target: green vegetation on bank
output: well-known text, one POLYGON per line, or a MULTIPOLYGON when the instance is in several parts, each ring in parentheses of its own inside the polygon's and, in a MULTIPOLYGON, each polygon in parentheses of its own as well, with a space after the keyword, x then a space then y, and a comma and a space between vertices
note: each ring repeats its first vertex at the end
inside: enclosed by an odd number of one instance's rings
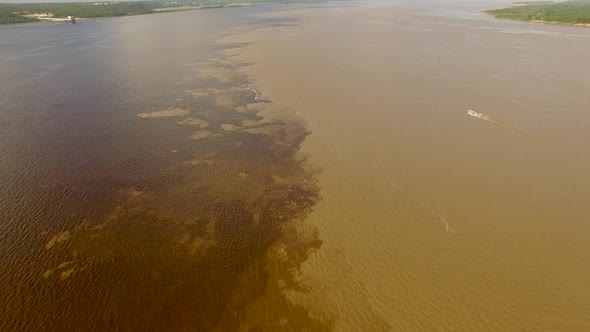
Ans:
MULTIPOLYGON (((24 16, 22 15, 45 14, 49 14, 55 18, 61 18, 69 16, 84 17, 92 18, 99 17, 124 16, 150 13, 161 3, 151 2, 119 2, 117 3, 50 3, 28 4, 8 4, 0 5, 0 18, 6 15, 19 16, 25 19, 29 18, 38 21, 37 19, 24 16)), ((0 19, 0 23, 17 23, 4 20, 0 19)))
POLYGON ((39 20, 35 18, 27 17, 21 15, 17 13, 13 13, 12 11, 4 11, 2 7, 0 7, 0 24, 8 24, 21 23, 34 22, 38 22, 39 20))
POLYGON ((501 9, 484 11, 500 19, 508 19, 526 21, 573 25, 580 24, 578 25, 590 24, 590 0, 572 0, 558 3, 540 1, 534 2, 524 2, 514 3, 512 7, 501 9))
POLYGON ((35 22, 39 21, 35 15, 42 14, 49 14, 48 17, 57 18, 63 18, 69 16, 75 16, 79 18, 93 18, 138 15, 169 11, 202 9, 209 8, 229 7, 269 3, 284 3, 288 0, 240 0, 240 2, 235 2, 232 0, 203 0, 201 1, 139 1, 117 2, 92 2, 70 3, 37 3, 15 4, 0 4, 0 24, 5 24, 35 22))

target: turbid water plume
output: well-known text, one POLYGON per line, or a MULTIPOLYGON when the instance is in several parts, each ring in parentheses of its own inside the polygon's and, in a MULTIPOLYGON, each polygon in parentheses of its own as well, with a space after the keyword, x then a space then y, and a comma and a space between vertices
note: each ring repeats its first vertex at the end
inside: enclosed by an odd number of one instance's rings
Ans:
POLYGON ((254 64, 244 68, 266 96, 290 106, 308 122, 312 133, 301 147, 323 171, 318 176, 323 198, 308 219, 321 230, 323 246, 301 266, 310 292, 289 295, 292 300, 309 308, 314 317, 335 316, 334 327, 338 331, 433 330, 589 330, 590 269, 582 263, 590 251, 587 201, 590 197, 588 133, 590 101, 585 92, 590 86, 587 58, 590 30, 495 21, 480 15, 477 2, 415 1, 409 6, 370 3, 318 10, 285 11, 281 16, 294 16, 299 25, 253 31, 241 37, 246 44, 243 60, 254 64), (464 99, 478 107, 465 118, 464 99))

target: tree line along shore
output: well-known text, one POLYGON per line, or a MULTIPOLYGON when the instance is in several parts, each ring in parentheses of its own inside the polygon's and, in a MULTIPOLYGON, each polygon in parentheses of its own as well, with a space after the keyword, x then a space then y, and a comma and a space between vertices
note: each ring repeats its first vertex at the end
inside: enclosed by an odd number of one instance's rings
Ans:
POLYGON ((556 24, 584 26, 590 26, 590 0, 570 0, 563 2, 540 1, 530 2, 519 2, 513 3, 511 7, 501 9, 487 10, 483 12, 500 19, 507 19, 534 22, 540 22, 556 24))
POLYGON ((197 2, 191 1, 135 1, 113 2, 91 2, 69 3, 50 3, 0 4, 0 24, 40 22, 49 18, 64 18, 69 16, 73 16, 81 18, 94 18, 139 15, 173 11, 191 10, 211 8, 216 8, 277 3, 281 3, 294 2, 286 0, 242 0, 238 2, 234 0, 206 0, 197 2))

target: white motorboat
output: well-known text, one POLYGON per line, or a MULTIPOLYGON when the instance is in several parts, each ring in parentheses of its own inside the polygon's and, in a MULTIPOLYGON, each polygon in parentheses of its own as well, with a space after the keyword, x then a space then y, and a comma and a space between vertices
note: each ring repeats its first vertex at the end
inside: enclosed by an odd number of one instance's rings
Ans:
POLYGON ((484 115, 480 113, 476 112, 472 110, 469 110, 467 111, 468 115, 479 118, 485 119, 488 118, 484 115))

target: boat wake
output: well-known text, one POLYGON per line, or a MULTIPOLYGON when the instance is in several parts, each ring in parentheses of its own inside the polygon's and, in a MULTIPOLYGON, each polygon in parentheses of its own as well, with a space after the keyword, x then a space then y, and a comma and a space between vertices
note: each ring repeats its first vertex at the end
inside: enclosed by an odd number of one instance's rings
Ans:
POLYGON ((467 114, 473 117, 481 119, 492 123, 499 126, 510 130, 520 134, 529 134, 528 130, 511 125, 495 120, 484 114, 476 112, 470 109, 471 110, 467 110, 467 114))

